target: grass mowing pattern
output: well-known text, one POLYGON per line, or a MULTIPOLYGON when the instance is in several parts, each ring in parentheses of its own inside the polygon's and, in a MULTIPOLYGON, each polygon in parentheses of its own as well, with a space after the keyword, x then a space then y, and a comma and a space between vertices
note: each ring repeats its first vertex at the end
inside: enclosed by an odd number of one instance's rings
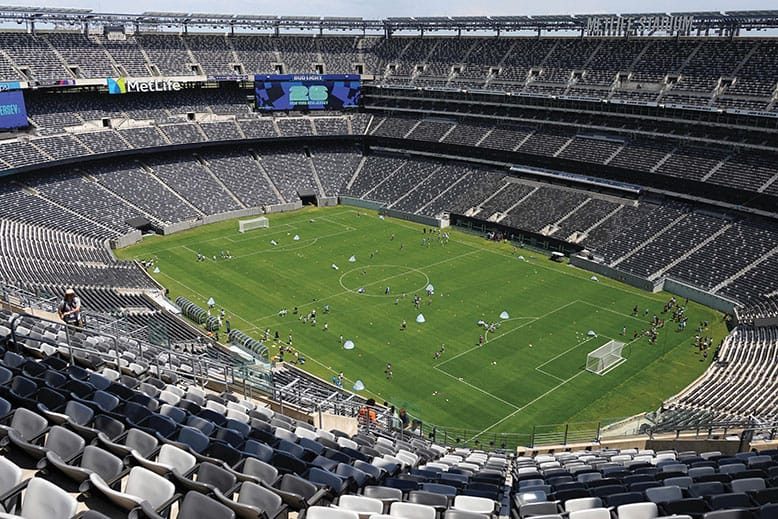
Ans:
MULTIPOLYGON (((238 234, 236 221, 223 222, 164 237, 149 237, 139 244, 116 252, 122 258, 147 259, 156 255, 161 272, 153 276, 170 290, 171 300, 181 294, 204 307, 210 296, 226 311, 232 325, 257 338, 266 327, 278 332, 284 341, 291 332, 294 347, 308 359, 304 368, 327 380, 342 370, 349 384, 362 378, 368 394, 404 407, 428 423, 493 432, 526 432, 536 425, 621 417, 657 408, 662 401, 696 379, 707 366, 693 347, 696 324, 707 319, 716 345, 726 332, 719 313, 691 302, 687 310, 690 324, 685 332, 677 332, 672 322, 663 329, 655 346, 643 338, 633 341, 633 331, 646 329, 653 313, 659 315, 669 294, 650 294, 607 279, 591 281, 591 273, 550 261, 541 254, 487 241, 474 235, 450 229, 451 240, 445 245, 434 239, 425 247, 423 227, 403 221, 379 219, 375 213, 343 206, 270 215, 270 228, 238 234), (612 338, 629 343, 622 354, 629 359, 603 377, 584 371, 586 355, 612 338), (510 314, 479 348, 480 321, 497 322, 503 310, 510 314), (296 305, 302 314, 317 308, 318 325, 303 324, 291 311, 296 305), (341 347, 339 336, 355 341, 356 348, 348 352, 341 347), (387 361, 393 365, 393 380, 383 376, 387 361), (436 294, 429 299, 422 290, 431 282, 436 294), (422 298, 421 310, 416 310, 411 299, 418 293, 422 298), (437 361, 432 355, 445 343, 445 352, 437 361), (234 259, 220 260, 220 252, 228 250, 234 259), (629 315, 636 304, 641 308, 638 318, 629 315), (414 322, 418 313, 425 315, 426 324, 414 322), (282 307, 290 309, 287 317, 277 316, 282 307), (198 251, 210 259, 196 262, 198 251), (323 315, 323 304, 330 304, 331 312, 323 315), (596 330, 598 337, 587 337, 588 330, 596 330), (400 330, 403 319, 408 323, 407 331, 400 330)), ((268 345, 272 355, 278 352, 277 345, 268 345)))

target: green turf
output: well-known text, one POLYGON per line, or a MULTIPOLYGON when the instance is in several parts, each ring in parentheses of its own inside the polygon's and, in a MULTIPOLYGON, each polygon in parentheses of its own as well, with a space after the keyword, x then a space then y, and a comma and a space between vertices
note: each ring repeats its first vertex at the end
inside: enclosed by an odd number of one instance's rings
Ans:
POLYGON ((148 237, 140 244, 116 252, 121 258, 159 258, 157 280, 169 289, 172 300, 180 294, 203 306, 210 296, 225 309, 232 325, 257 338, 267 326, 285 339, 291 332, 294 346, 307 358, 306 369, 328 380, 342 370, 350 386, 357 379, 363 379, 368 394, 406 408, 429 423, 489 432, 526 431, 536 425, 623 417, 657 408, 662 401, 698 377, 707 365, 691 346, 697 322, 705 320, 712 322, 709 332, 717 343, 726 332, 719 313, 691 302, 688 312, 692 326, 680 334, 672 324, 662 330, 656 346, 642 339, 632 342, 633 330, 643 330, 653 313, 659 314, 669 294, 651 294, 605 279, 590 281, 591 273, 548 260, 546 256, 451 229, 449 242, 422 246, 423 227, 403 221, 378 218, 375 213, 344 206, 326 209, 311 209, 270 216, 270 228, 238 234, 236 221, 210 225, 166 237, 148 237), (622 326, 627 328, 626 362, 602 377, 583 370, 587 353, 611 339, 621 339, 622 326), (511 315, 478 347, 480 319, 494 323, 504 309, 511 315), (296 306, 305 314, 315 307, 319 314, 317 327, 302 323, 291 311, 296 306), (338 336, 355 341, 355 350, 343 350, 338 336), (386 380, 383 369, 388 361, 394 366, 394 379, 386 380), (435 286, 435 295, 429 299, 422 290, 429 282, 435 286), (415 308, 411 298, 417 293, 423 297, 420 311, 415 308), (435 361, 432 354, 445 343, 445 353, 435 361), (234 259, 219 260, 220 251, 229 251, 234 259), (197 251, 211 258, 206 262, 196 262, 197 251), (291 310, 287 318, 276 315, 283 306, 291 310), (636 319, 629 314, 636 304, 642 310, 636 319), (415 324, 419 312, 424 313, 426 324, 415 324), (331 314, 322 314, 323 304, 330 304, 331 314), (597 338, 586 337, 589 329, 598 332, 597 338), (406 320, 409 328, 402 332, 401 321, 406 320))

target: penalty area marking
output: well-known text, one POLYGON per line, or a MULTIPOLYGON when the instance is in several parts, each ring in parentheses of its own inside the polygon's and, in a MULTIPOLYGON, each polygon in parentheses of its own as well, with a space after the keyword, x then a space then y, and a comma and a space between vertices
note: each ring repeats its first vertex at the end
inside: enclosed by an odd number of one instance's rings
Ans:
POLYGON ((300 240, 300 244, 295 246, 294 242, 291 246, 283 246, 268 248, 241 255, 234 256, 234 259, 240 259, 266 253, 280 253, 300 250, 311 246, 317 243, 321 238, 328 238, 352 232, 352 230, 342 230, 334 233, 318 236, 304 240, 300 240))
POLYGON ((485 390, 449 373, 435 366, 433 368, 438 371, 477 391, 482 393, 508 406, 518 410, 519 409, 516 405, 509 402, 485 390))
POLYGON ((495 427, 514 416, 535 403, 568 383, 587 371, 583 370, 578 373, 565 380, 529 402, 526 404, 518 408, 512 412, 483 430, 473 436, 469 441, 472 441, 495 427))
MULTIPOLYGON (((289 223, 285 223, 273 227, 273 230, 269 232, 261 232, 261 238, 275 236, 286 232, 290 232, 298 230, 297 227, 289 223)), ((260 237, 260 233, 247 234, 245 232, 240 238, 229 236, 222 237, 233 243, 239 243, 256 240, 260 237)), ((260 229, 252 229, 246 232, 250 232, 252 230, 262 230, 260 229)), ((214 240, 207 240, 200 243, 203 243, 214 240)))
MULTIPOLYGON (((581 375, 588 372, 584 369, 582 370, 563 381, 562 381, 557 385, 514 411, 473 436, 469 441, 474 440, 495 427, 516 415, 530 406, 534 404, 581 375)), ((625 347, 634 343, 640 340, 640 337, 625 344, 625 347)))
POLYGON ((608 337, 604 336, 597 336, 593 337, 590 337, 578 343, 570 348, 547 360, 541 364, 535 367, 535 370, 541 373, 551 377, 563 383, 565 380, 542 369, 543 367, 557 359, 576 349, 582 345, 595 339, 595 338, 602 337, 612 340, 608 337))

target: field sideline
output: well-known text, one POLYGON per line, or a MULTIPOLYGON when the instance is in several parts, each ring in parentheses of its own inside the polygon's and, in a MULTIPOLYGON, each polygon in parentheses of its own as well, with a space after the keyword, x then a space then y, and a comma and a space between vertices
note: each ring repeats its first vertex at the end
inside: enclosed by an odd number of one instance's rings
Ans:
MULTIPOLYGON (((270 215, 270 228, 238 233, 236 221, 223 222, 164 237, 146 237, 142 243, 116 252, 120 258, 157 259, 160 272, 153 276, 170 290, 171 300, 182 294, 202 306, 212 296, 233 325, 258 339, 266 327, 286 341, 291 333, 294 346, 307 361, 304 368, 328 380, 342 370, 350 387, 357 378, 365 382, 364 394, 405 407, 428 423, 483 432, 527 432, 534 425, 617 418, 657 408, 661 402, 699 376, 707 365, 691 346, 697 323, 707 320, 716 345, 727 334, 718 312, 690 302, 688 330, 678 333, 672 323, 663 329, 655 346, 642 337, 633 341, 633 332, 645 329, 652 315, 660 313, 669 294, 650 294, 610 280, 591 281, 591 273, 550 261, 543 255, 452 229, 447 244, 423 231, 422 226, 403 221, 378 218, 375 212, 341 206, 270 215), (602 377, 584 371, 586 355, 612 338, 628 343, 623 352, 628 361, 602 377), (317 325, 299 319, 316 307, 317 325), (500 324, 493 332, 485 333, 478 320, 500 324), (339 336, 356 342, 355 350, 343 350, 339 336), (389 381, 384 374, 387 361, 393 365, 393 378, 389 381), (423 290, 430 282, 436 288, 433 297, 427 297, 423 290), (412 301, 415 293, 422 298, 418 311, 412 301), (629 314, 636 304, 641 309, 637 318, 629 314), (290 309, 287 317, 277 315, 281 307, 290 309), (445 351, 436 359, 433 354, 445 343, 445 351), (204 262, 195 261, 198 252, 209 258, 204 262), (233 259, 221 259, 221 251, 228 251, 233 259), (511 315, 507 320, 498 318, 504 310, 511 315), (427 322, 414 322, 420 312, 427 322), (485 345, 478 346, 480 335, 485 334, 485 345), (323 305, 330 305, 331 313, 324 315, 323 305)), ((271 354, 278 353, 277 345, 270 345, 271 354)))

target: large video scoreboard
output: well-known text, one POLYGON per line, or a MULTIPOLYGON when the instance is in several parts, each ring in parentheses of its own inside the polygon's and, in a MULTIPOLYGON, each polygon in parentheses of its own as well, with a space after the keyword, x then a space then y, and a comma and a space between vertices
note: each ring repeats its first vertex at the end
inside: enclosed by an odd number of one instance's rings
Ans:
POLYGON ((255 93, 257 108, 263 111, 320 110, 338 110, 357 107, 360 101, 361 93, 361 79, 359 75, 348 74, 334 75, 302 74, 291 74, 287 75, 255 75, 255 93))
POLYGON ((0 92, 0 130, 5 130, 28 126, 27 114, 22 90, 14 90, 12 91, 4 91, 0 92))

